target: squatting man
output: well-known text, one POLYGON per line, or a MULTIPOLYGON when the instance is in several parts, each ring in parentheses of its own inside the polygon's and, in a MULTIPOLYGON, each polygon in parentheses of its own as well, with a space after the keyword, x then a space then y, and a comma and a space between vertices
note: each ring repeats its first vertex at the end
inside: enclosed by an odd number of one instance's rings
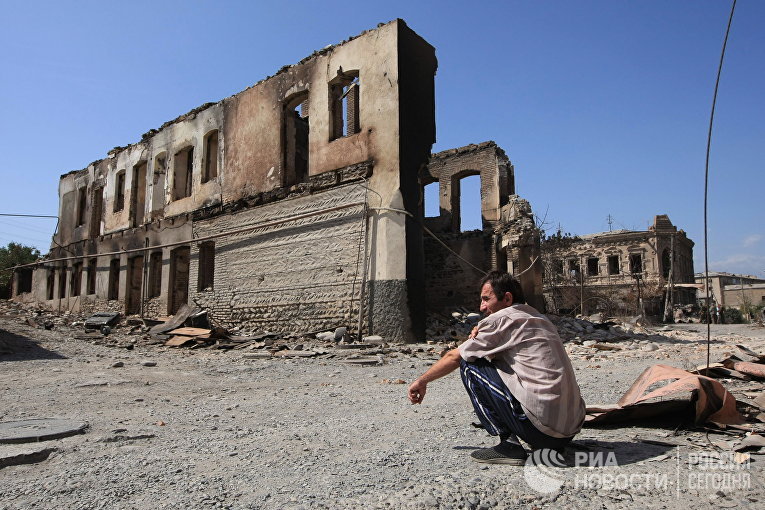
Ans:
POLYGON ((472 459, 482 463, 523 465, 528 456, 519 439, 534 449, 548 448, 561 451, 581 429, 585 414, 585 408, 570 360, 554 325, 535 309, 527 305, 519 281, 507 273, 495 271, 481 279, 480 310, 486 317, 479 322, 464 343, 448 352, 408 387, 408 398, 414 404, 420 404, 425 397, 427 384, 460 368, 461 377, 480 423, 491 436, 499 436, 500 442, 494 447, 475 450, 471 454, 472 459))

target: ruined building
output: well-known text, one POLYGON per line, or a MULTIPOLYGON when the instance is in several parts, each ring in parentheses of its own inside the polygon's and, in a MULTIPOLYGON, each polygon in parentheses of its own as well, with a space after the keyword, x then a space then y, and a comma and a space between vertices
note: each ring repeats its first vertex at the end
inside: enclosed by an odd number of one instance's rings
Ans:
MULTIPOLYGON (((533 264, 536 237, 527 203, 514 196, 513 170, 503 152, 493 142, 437 154, 427 166, 435 139, 434 80, 437 64, 434 48, 398 19, 334 46, 327 47, 230 97, 200 107, 144 134, 139 142, 111 150, 106 158, 60 177, 59 226, 46 262, 16 271, 13 298, 59 310, 110 311, 151 316, 173 314, 186 302, 206 309, 215 323, 252 330, 312 332, 344 325, 396 341, 422 340, 426 313, 475 302, 476 282, 482 271, 501 266, 519 274, 533 264), (460 177, 481 175, 483 230, 464 234, 454 229, 460 177), (439 218, 423 218, 423 186, 438 181, 443 209, 439 218), (443 241, 430 239, 426 226, 443 241), (454 258, 447 246, 463 257, 454 258)), ((531 297, 542 288, 533 267, 521 275, 531 297)))
POLYGON ((632 314, 643 313, 661 316, 668 298, 671 305, 695 304, 693 261, 693 243, 684 232, 672 224, 667 215, 656 215, 652 226, 645 231, 621 230, 586 235, 567 239, 554 238, 543 243, 544 279, 544 295, 548 310, 563 313, 574 312, 588 314, 601 311, 611 314, 632 314))

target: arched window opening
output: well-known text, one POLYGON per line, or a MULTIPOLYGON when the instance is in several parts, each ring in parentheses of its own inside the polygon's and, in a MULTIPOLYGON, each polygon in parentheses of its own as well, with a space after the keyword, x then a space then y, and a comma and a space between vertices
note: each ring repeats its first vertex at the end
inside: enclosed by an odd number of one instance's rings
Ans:
POLYGON ((177 200, 192 196, 192 186, 193 168, 194 150, 194 146, 187 146, 175 153, 174 158, 173 191, 172 200, 177 200))
POLYGON ((309 107, 308 92, 304 91, 290 97, 284 104, 284 169, 284 185, 288 186, 307 181, 309 173, 309 107))
POLYGON ((350 71, 344 72, 340 69, 338 76, 330 84, 330 110, 331 132, 330 141, 360 132, 360 125, 359 106, 360 96, 359 75, 358 71, 350 71))
POLYGON ((204 141, 204 166, 202 176, 202 182, 205 183, 217 177, 218 173, 218 165, 219 139, 218 130, 214 130, 206 135, 204 141))

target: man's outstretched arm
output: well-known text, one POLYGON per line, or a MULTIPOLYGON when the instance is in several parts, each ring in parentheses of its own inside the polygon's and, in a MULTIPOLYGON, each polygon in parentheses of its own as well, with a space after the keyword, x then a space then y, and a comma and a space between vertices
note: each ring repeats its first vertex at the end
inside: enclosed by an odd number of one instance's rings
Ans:
POLYGON ((452 372, 460 366, 460 357, 459 349, 456 348, 449 351, 408 387, 408 398, 412 404, 418 404, 423 401, 426 391, 426 387, 428 383, 452 372))

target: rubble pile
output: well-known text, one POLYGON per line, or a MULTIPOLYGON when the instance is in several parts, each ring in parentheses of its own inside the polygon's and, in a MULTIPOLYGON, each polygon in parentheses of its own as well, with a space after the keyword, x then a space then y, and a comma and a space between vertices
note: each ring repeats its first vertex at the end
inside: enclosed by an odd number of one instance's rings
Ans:
POLYGON ((575 318, 550 315, 546 316, 558 327, 559 333, 564 342, 573 341, 578 344, 586 341, 605 342, 613 342, 632 339, 643 340, 650 336, 648 330, 639 324, 635 318, 630 322, 626 322, 616 319, 605 320, 599 313, 587 318, 575 318))
POLYGON ((463 308, 454 312, 448 318, 439 314, 431 314, 426 320, 426 339, 435 342, 460 342, 464 341, 481 318, 481 314, 471 312, 463 308))

